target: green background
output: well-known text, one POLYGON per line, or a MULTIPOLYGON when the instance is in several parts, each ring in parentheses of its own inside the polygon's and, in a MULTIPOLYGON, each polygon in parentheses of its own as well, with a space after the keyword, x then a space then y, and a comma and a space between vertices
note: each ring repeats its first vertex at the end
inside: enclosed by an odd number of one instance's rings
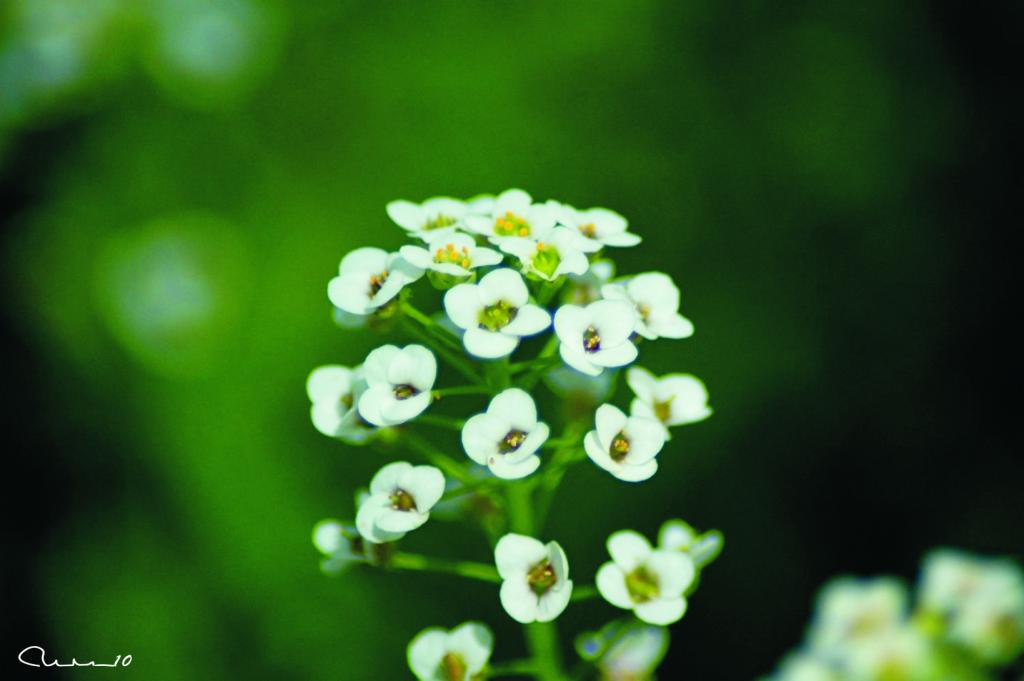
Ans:
MULTIPOLYGON (((335 327, 324 290, 344 252, 362 245, 399 247, 403 235, 383 213, 388 200, 526 189, 537 198, 611 207, 626 215, 645 243, 618 256, 621 272, 660 269, 674 276, 698 333, 690 340, 644 345, 642 363, 659 373, 689 370, 707 381, 716 413, 708 422, 677 431, 651 484, 625 486, 587 464, 567 476, 546 532, 565 546, 578 583, 592 581, 608 532, 628 526, 652 535, 667 516, 723 530, 727 545, 677 626, 667 665, 696 679, 745 679, 766 671, 799 639, 816 586, 836 572, 913 574, 920 556, 935 544, 1019 555, 1020 460, 1009 451, 1002 358, 1008 281, 991 196, 1004 181, 999 111, 964 47, 963 15, 913 3, 629 2, 544 3, 420 2, 277 3, 254 0, 10 0, 0 8, 0 170, 4 183, 3 322, 9 347, 9 550, 5 552, 10 652, 37 642, 59 657, 104 660, 130 652, 136 678, 405 679, 405 643, 424 626, 482 619, 495 627, 497 660, 522 654, 521 633, 501 610, 493 587, 428 576, 401 577, 358 571, 334 579, 321 576, 308 532, 322 516, 350 516, 353 492, 388 458, 379 451, 346 447, 318 435, 309 422, 304 378, 319 363, 356 364, 381 339, 335 327)), ((488 559, 486 542, 469 530, 438 522, 409 538, 412 545, 440 554, 488 559)), ((597 601, 571 607, 559 621, 564 634, 599 626, 617 613, 597 601)))

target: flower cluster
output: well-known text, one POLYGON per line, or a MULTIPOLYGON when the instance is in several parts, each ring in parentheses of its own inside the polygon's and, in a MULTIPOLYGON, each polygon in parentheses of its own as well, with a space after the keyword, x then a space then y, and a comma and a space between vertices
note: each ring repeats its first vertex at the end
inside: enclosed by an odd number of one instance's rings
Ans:
MULTIPOLYGON (((690 374, 657 375, 635 364, 643 342, 691 337, 694 325, 680 313, 680 292, 669 275, 656 271, 618 277, 607 250, 637 246, 641 241, 621 215, 605 208, 578 209, 556 201, 537 202, 523 190, 464 200, 442 197, 418 203, 402 200, 387 204, 386 215, 414 241, 393 251, 363 246, 345 255, 326 290, 340 326, 401 335, 408 343, 379 345, 357 366, 326 365, 313 370, 307 382, 313 425, 322 434, 355 445, 373 443, 386 450, 401 449, 403 459, 416 455, 424 462, 395 461, 382 466, 358 495, 354 521, 323 520, 313 530, 325 573, 339 573, 354 564, 444 572, 497 584, 496 598, 512 620, 535 627, 550 625, 572 602, 599 596, 630 615, 576 641, 579 653, 604 678, 647 678, 661 659, 669 642, 665 627, 683 617, 701 570, 719 554, 723 538, 715 531, 700 533, 678 519, 663 524, 656 545, 637 532, 623 528, 607 538, 608 561, 595 573, 593 585, 577 585, 570 576, 570 557, 557 541, 539 538, 555 490, 572 466, 587 459, 618 480, 636 484, 654 477, 672 428, 701 421, 711 415, 704 383, 690 374), (400 539, 428 523, 432 513, 460 517, 483 528, 494 550, 488 563, 429 556, 400 550, 400 539), (445 413, 449 398, 477 399, 474 412, 445 413), (441 291, 428 313, 412 303, 417 291, 441 291), (541 414, 537 384, 553 393, 558 411, 541 414), (619 373, 633 396, 615 405, 619 373), (457 436, 454 448, 444 442, 445 431, 457 436)), ((416 678, 465 681, 502 673, 527 673, 542 679, 563 678, 551 647, 531 643, 531 659, 495 665, 490 662, 494 635, 485 624, 469 621, 451 630, 426 628, 408 644, 408 665, 416 678)))
POLYGON ((1024 572, 1012 562, 972 556, 961 552, 942 549, 925 558, 914 607, 903 581, 892 578, 857 579, 841 578, 824 587, 819 597, 815 616, 803 647, 786 658, 771 681, 942 681, 949 679, 969 681, 990 679, 993 671, 1014 661, 1024 650, 1024 572))

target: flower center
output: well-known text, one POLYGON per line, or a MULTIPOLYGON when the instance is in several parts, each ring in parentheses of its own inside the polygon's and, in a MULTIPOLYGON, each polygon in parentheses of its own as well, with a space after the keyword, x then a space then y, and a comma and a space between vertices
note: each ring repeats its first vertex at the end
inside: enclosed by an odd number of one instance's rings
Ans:
POLYGON ((482 309, 479 315, 479 323, 481 327, 493 331, 497 331, 509 324, 518 315, 518 309, 505 301, 500 301, 482 309))
POLYGON ((416 504, 414 498, 407 492, 401 489, 396 489, 389 497, 393 509, 401 511, 407 511, 416 510, 416 504))
POLYGON ((583 349, 587 352, 594 353, 600 350, 601 346, 601 338, 599 333, 593 326, 589 326, 583 333, 583 349))
POLYGON ((639 303, 636 308, 642 320, 646 321, 649 317, 651 312, 651 306, 645 303, 639 303))
POLYGON ((494 230, 497 235, 502 236, 516 236, 523 237, 528 236, 531 232, 529 223, 522 217, 510 211, 506 211, 504 215, 496 218, 494 230))
POLYGON ((456 218, 443 214, 439 214, 435 216, 427 219, 422 228, 424 231, 428 231, 448 227, 453 225, 457 222, 456 218))
POLYGON ((651 600, 659 595, 659 584, 657 576, 651 572, 644 566, 641 566, 626 575, 626 586, 631 598, 638 603, 643 603, 651 600))
POLYGON ((535 270, 549 278, 553 277, 561 261, 558 251, 550 245, 539 241, 536 246, 536 251, 533 257, 532 263, 535 270))
POLYGON ((653 408, 654 413, 658 419, 665 423, 667 423, 671 415, 671 404, 674 398, 674 396, 664 401, 655 401, 653 408))
POLYGON ((378 274, 372 275, 369 280, 369 293, 370 297, 375 296, 381 289, 387 280, 389 274, 387 270, 385 270, 378 274))
POLYGON ((340 397, 339 403, 346 411, 352 408, 354 401, 354 397, 352 393, 346 393, 340 397))
POLYGON ((400 400, 404 400, 417 395, 421 392, 418 389, 411 385, 407 384, 401 384, 395 386, 393 390, 396 399, 400 400))
POLYGON ((449 652, 445 654, 440 663, 441 677, 447 681, 464 681, 468 667, 464 660, 459 654, 453 652, 449 652))
POLYGON ((542 595, 555 585, 557 578, 553 567, 549 560, 545 560, 532 567, 527 574, 527 581, 531 589, 538 595, 542 595))
POLYGON ((613 439, 609 449, 609 454, 612 459, 617 462, 621 461, 629 454, 631 447, 630 443, 624 432, 619 432, 613 439))
POLYGON ((516 451, 523 443, 527 438, 527 433, 517 430, 512 430, 499 442, 499 453, 506 454, 516 451))
POLYGON ((596 235, 596 226, 594 223, 580 224, 578 228, 583 235, 589 238, 594 238, 596 235))
POLYGON ((455 264, 465 269, 469 269, 471 262, 469 255, 469 248, 464 246, 460 249, 456 249, 453 243, 449 243, 443 248, 438 248, 435 253, 434 258, 434 262, 440 264, 455 264))

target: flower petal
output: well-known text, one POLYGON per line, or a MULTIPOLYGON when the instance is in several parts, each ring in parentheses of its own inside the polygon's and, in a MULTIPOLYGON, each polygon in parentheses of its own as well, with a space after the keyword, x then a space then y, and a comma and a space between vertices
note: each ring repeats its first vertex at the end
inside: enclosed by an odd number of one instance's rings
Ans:
POLYGON ((597 409, 595 415, 595 423, 599 443, 606 449, 611 446, 614 439, 626 426, 628 419, 626 415, 616 406, 609 404, 602 404, 597 409))
POLYGON ((432 399, 431 393, 427 391, 402 400, 394 399, 382 402, 380 414, 387 425, 397 425, 411 420, 427 409, 432 399))
POLYGON ((370 352, 363 364, 365 377, 367 382, 370 386, 381 385, 388 385, 388 369, 392 361, 399 351, 397 346, 388 344, 377 348, 370 352))
POLYGON ((607 541, 607 548, 614 562, 623 569, 627 574, 646 561, 653 551, 650 543, 643 535, 631 530, 621 530, 610 535, 607 541))
POLYGON ((471 677, 476 674, 486 666, 493 649, 493 634, 487 626, 478 622, 466 622, 453 629, 447 636, 447 649, 460 655, 467 666, 467 671, 471 677))
POLYGON ((570 601, 573 587, 573 582, 569 579, 560 590, 553 588, 541 596, 538 600, 536 620, 540 622, 550 622, 557 618, 565 609, 570 601))
POLYGON ((590 361, 597 366, 606 367, 612 367, 623 366, 628 364, 635 360, 638 355, 638 351, 635 345, 627 340, 621 344, 610 347, 603 347, 597 352, 589 355, 590 361))
POLYGON ((379 469, 372 479, 370 485, 370 490, 371 494, 382 494, 389 495, 399 488, 400 481, 407 473, 413 469, 412 464, 402 461, 398 461, 386 465, 379 469))
POLYGON ((634 331, 637 316, 634 306, 622 301, 608 300, 602 300, 590 304, 587 309, 592 321, 592 325, 600 332, 602 347, 610 347, 624 343, 634 331))
POLYGON ((541 462, 538 456, 532 455, 514 460, 508 455, 495 454, 488 458, 487 463, 488 468, 496 477, 508 480, 525 478, 537 470, 541 462))
POLYGON ((496 304, 500 301, 504 301, 514 307, 520 307, 526 304, 529 294, 527 287, 521 275, 516 271, 510 268, 501 268, 493 271, 481 278, 479 284, 481 300, 484 306, 496 304))
POLYGON ((611 471, 617 478, 625 482, 640 482, 650 478, 658 471, 658 463, 656 459, 652 459, 644 463, 634 465, 628 464, 620 465, 618 469, 611 471))
POLYGON ((406 511, 398 510, 389 506, 378 513, 374 521, 376 528, 385 532, 406 533, 423 525, 429 518, 429 513, 422 513, 410 510, 406 511))
POLYGON ((389 256, 388 252, 382 249, 374 247, 362 247, 354 250, 345 255, 339 264, 339 274, 344 275, 348 273, 358 273, 367 275, 380 273, 386 270, 389 256))
POLYGON ((514 579, 508 579, 503 582, 500 589, 500 600, 503 607, 512 619, 524 624, 536 621, 538 612, 539 600, 526 581, 525 576, 514 579))
POLYGON ((561 357, 565 363, 577 371, 590 376, 599 376, 604 369, 590 361, 590 355, 584 352, 580 346, 582 341, 578 340, 570 345, 563 341, 559 347, 559 352, 561 357))
POLYGON ((576 305, 567 304, 560 307, 554 315, 554 325, 556 333, 561 341, 582 348, 583 334, 590 325, 592 317, 590 310, 576 305))
POLYGON ((477 328, 479 324, 479 315, 484 306, 480 298, 479 288, 476 284, 462 283, 453 287, 446 292, 444 298, 445 311, 450 320, 463 329, 470 329, 477 328))
POLYGON ((679 597, 672 599, 656 599, 636 606, 634 612, 639 619, 650 624, 665 626, 680 620, 685 613, 687 604, 685 598, 679 597))
POLYGON ((479 328, 468 328, 463 337, 463 342, 467 351, 475 356, 487 359, 495 359, 509 355, 515 350, 519 343, 519 338, 501 333, 479 328))
POLYGON ((501 538, 495 547, 495 561, 498 572, 506 580, 514 580, 518 578, 525 582, 524 576, 530 568, 547 557, 547 548, 538 540, 528 536, 512 533, 508 533, 501 538))
POLYGON ((433 681, 436 677, 436 672, 448 650, 449 633, 438 627, 432 627, 422 631, 413 638, 407 649, 407 661, 411 670, 420 681, 433 681))
POLYGON ((427 220, 427 217, 422 207, 407 200, 397 200, 391 202, 386 205, 386 211, 391 220, 404 229, 408 231, 420 231, 427 220))
POLYGON ((530 304, 520 306, 515 318, 501 330, 503 333, 518 336, 529 336, 542 332, 551 325, 551 315, 543 308, 530 304))
POLYGON ((309 376, 306 383, 307 395, 312 402, 325 401, 337 401, 351 390, 353 370, 339 365, 326 365, 314 369, 309 376))
POLYGON ((655 550, 648 558, 646 562, 647 567, 658 576, 660 598, 674 598, 683 594, 693 581, 695 576, 695 569, 693 561, 688 554, 678 551, 671 551, 655 550))
POLYGON ((537 415, 536 406, 532 397, 524 390, 517 388, 507 388, 492 399, 487 409, 488 414, 500 415, 511 423, 517 430, 530 431, 537 423, 537 415))
POLYGON ((657 379, 650 371, 642 367, 635 366, 628 369, 626 373, 626 377, 627 383, 636 396, 645 402, 650 403, 654 402, 654 394, 657 384, 657 379))
POLYGON ((508 425, 504 420, 485 414, 476 414, 468 419, 461 430, 461 441, 467 456, 475 462, 482 465, 487 465, 489 458, 498 454, 498 443, 508 434, 508 425))
POLYGON ((445 479, 440 469, 426 464, 413 467, 402 475, 399 481, 399 486, 413 497, 418 511, 425 514, 440 500, 445 488, 445 479))
POLYGON ((384 385, 369 387, 360 397, 357 406, 358 413, 366 421, 376 426, 383 426, 392 425, 385 416, 384 411, 395 399, 391 388, 384 385))
POLYGON ((634 604, 626 586, 625 573, 622 568, 614 562, 606 562, 599 569, 596 575, 596 587, 603 598, 611 604, 622 609, 632 609, 634 604))

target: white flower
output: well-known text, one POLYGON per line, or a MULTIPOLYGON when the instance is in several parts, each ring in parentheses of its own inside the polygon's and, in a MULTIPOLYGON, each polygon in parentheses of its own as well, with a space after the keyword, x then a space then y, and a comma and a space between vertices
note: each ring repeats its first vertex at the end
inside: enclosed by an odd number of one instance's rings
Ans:
POLYGON ((607 548, 613 560, 601 566, 596 577, 596 585, 603 598, 616 607, 632 610, 639 619, 650 624, 667 625, 681 619, 688 605, 683 594, 695 578, 695 568, 690 558, 684 553, 654 549, 645 537, 631 530, 614 532, 607 540, 607 548))
POLYGON ((489 628, 478 622, 466 622, 449 631, 436 627, 424 629, 412 639, 407 650, 407 658, 410 669, 419 681, 469 681, 476 678, 488 663, 493 647, 493 636, 489 628))
POLYGON ((499 247, 505 252, 517 257, 524 273, 546 281, 553 281, 564 275, 583 275, 589 267, 589 261, 580 247, 580 237, 567 227, 555 227, 545 231, 537 230, 534 236, 523 238, 508 238, 500 240, 499 247))
POLYGON ((929 641, 915 627, 903 625, 884 634, 861 640, 849 645, 843 652, 845 676, 853 681, 935 681, 940 678, 959 678, 936 675, 938 659, 929 641))
POLYGON ((339 275, 330 280, 328 287, 328 296, 332 304, 346 312, 357 315, 367 315, 394 298, 404 286, 422 277, 423 271, 406 262, 398 253, 389 253, 380 248, 364 247, 348 253, 342 260, 339 267, 339 275))
POLYGON ((664 550, 682 551, 689 555, 699 570, 714 560, 721 552, 724 542, 722 534, 714 529, 703 534, 699 533, 687 523, 678 519, 671 519, 663 522, 658 535, 658 548, 664 550))
POLYGON ((418 204, 405 200, 391 201, 385 208, 391 219, 411 235, 429 241, 439 238, 447 238, 455 233, 467 212, 467 205, 462 201, 446 197, 435 197, 418 204))
POLYGON ((454 324, 465 330, 463 341, 467 351, 479 357, 496 358, 506 356, 515 350, 522 337, 539 333, 550 325, 551 319, 547 311, 536 305, 528 304, 529 292, 521 276, 513 270, 502 267, 487 274, 476 284, 467 283, 456 285, 445 294, 444 305, 447 314, 454 324))
POLYGON ((573 584, 569 577, 569 568, 565 553, 557 542, 549 542, 545 545, 536 539, 519 534, 509 533, 501 538, 495 548, 495 562, 498 571, 503 580, 500 591, 501 603, 508 614, 518 622, 523 623, 552 621, 564 610, 570 600, 573 584))
POLYGON ((860 580, 852 578, 842 578, 829 583, 819 595, 815 618, 809 637, 812 648, 820 650, 833 650, 844 647, 853 642, 886 635, 896 629, 905 619, 907 598, 905 588, 901 582, 888 578, 878 578, 870 580, 860 580))
POLYGON ((827 663, 810 655, 801 653, 789 656, 784 662, 777 673, 771 677, 771 681, 843 681, 842 677, 827 663))
POLYGON ((669 633, 667 629, 659 626, 641 625, 632 626, 627 624, 628 629, 616 638, 601 657, 597 665, 602 673, 601 679, 605 681, 640 681, 653 678, 653 673, 666 654, 669 644, 669 633))
POLYGON ((641 237, 627 231, 628 224, 625 218, 613 211, 603 208, 593 208, 585 210, 578 210, 566 204, 561 204, 557 213, 559 223, 577 232, 581 238, 581 249, 587 252, 595 252, 606 246, 617 247, 630 247, 641 243, 641 237))
POLYGON ((632 400, 630 410, 632 415, 653 418, 665 426, 666 438, 671 439, 667 427, 692 423, 707 419, 712 413, 712 409, 707 406, 708 393, 703 383, 697 378, 688 374, 670 374, 657 378, 649 371, 641 367, 631 367, 626 374, 627 383, 637 397, 632 400))
POLYGON ((634 306, 637 312, 636 332, 645 338, 652 340, 662 337, 677 339, 686 338, 692 335, 694 331, 693 323, 679 314, 679 291, 668 275, 658 272, 650 272, 634 276, 623 283, 612 283, 602 286, 602 295, 607 300, 623 300, 634 306))
POLYGON ((361 536, 372 543, 381 543, 399 540, 408 532, 419 527, 428 520, 431 508, 440 500, 445 488, 445 480, 441 471, 433 466, 423 465, 415 466, 406 462, 395 462, 382 467, 371 480, 369 494, 360 504, 356 519, 356 526, 361 536))
POLYGON ((655 474, 658 468, 656 457, 664 445, 665 439, 663 428, 650 418, 628 416, 614 405, 604 404, 597 408, 595 419, 596 429, 587 433, 584 439, 584 449, 593 462, 621 480, 631 482, 647 480, 655 474))
POLYGON ((556 312, 554 319, 555 330, 560 340, 560 354, 564 361, 578 371, 593 376, 599 375, 605 367, 616 367, 631 363, 638 355, 637 347, 629 340, 634 328, 636 314, 631 306, 620 301, 597 301, 586 306, 564 305, 556 312))
POLYGON ((356 528, 348 526, 335 519, 323 519, 314 526, 312 534, 313 545, 325 556, 321 562, 321 568, 325 573, 337 574, 352 564, 366 560, 358 533, 356 528))
POLYGON ((400 349, 393 345, 386 345, 373 350, 367 357, 363 366, 368 387, 358 400, 358 413, 369 423, 379 426, 388 426, 403 423, 422 413, 429 405, 432 399, 431 392, 436 376, 437 366, 435 357, 428 349, 420 345, 412 344, 400 349))
POLYGON ((364 440, 374 431, 361 420, 355 405, 366 388, 366 383, 361 366, 352 369, 336 365, 329 365, 315 368, 306 382, 307 393, 312 403, 311 410, 311 420, 318 431, 330 437, 335 437, 350 442, 359 442, 364 440))
POLYGON ((591 262, 588 270, 583 275, 570 275, 566 292, 563 297, 564 302, 579 305, 586 305, 601 299, 601 288, 610 281, 615 272, 615 264, 609 260, 596 260, 591 262))
POLYGON ((534 203, 529 194, 521 189, 508 189, 490 203, 483 196, 474 203, 474 213, 489 209, 487 215, 469 215, 466 219, 466 224, 470 230, 488 237, 492 242, 497 243, 508 237, 532 237, 537 234, 546 234, 554 227, 557 217, 555 207, 549 204, 534 203))
POLYGON ((425 247, 410 245, 403 246, 400 250, 401 256, 408 262, 416 267, 437 272, 454 277, 468 277, 475 268, 498 265, 502 260, 502 255, 493 249, 477 247, 473 237, 460 233, 439 236, 441 238, 431 238, 425 247))
POLYGON ((477 414, 467 420, 462 430, 462 444, 468 456, 478 464, 486 465, 495 476, 506 479, 524 478, 534 472, 540 464, 540 458, 535 454, 548 437, 549 429, 545 423, 538 422, 536 406, 529 394, 519 388, 508 388, 491 400, 485 413, 477 414))

